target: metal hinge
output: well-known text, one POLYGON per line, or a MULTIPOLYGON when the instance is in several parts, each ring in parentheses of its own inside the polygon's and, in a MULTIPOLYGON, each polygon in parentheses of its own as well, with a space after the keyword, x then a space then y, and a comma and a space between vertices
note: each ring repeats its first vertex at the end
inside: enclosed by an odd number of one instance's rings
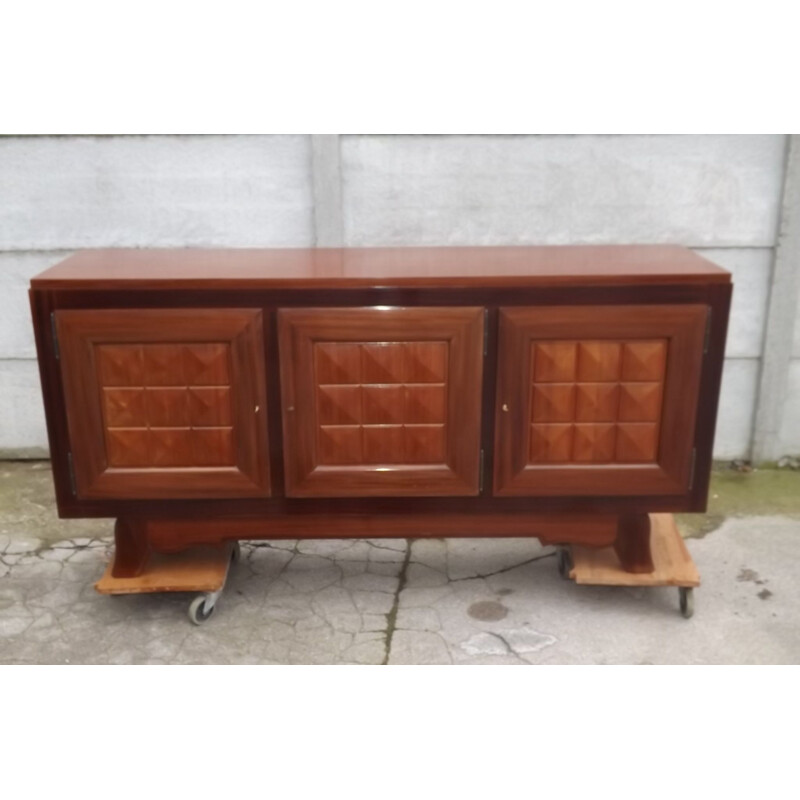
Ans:
POLYGON ((704 355, 708 352, 710 340, 711 332, 712 309, 709 306, 707 313, 705 334, 703 351, 704 355))
POLYGON ((480 449, 479 472, 479 494, 483 494, 484 488, 484 449, 480 449))
POLYGON ((56 323, 55 316, 55 312, 51 312, 51 327, 55 359, 59 360, 60 358, 59 344, 56 323))
POLYGON ((488 323, 489 319, 489 313, 488 308, 484 308, 484 316, 483 339, 483 354, 485 358, 488 354, 489 327, 488 323))
POLYGON ((692 451, 690 467, 689 484, 689 490, 693 489, 695 477, 696 458, 697 454, 697 450, 695 447, 692 451))
POLYGON ((68 472, 71 492, 73 496, 77 495, 75 474, 72 453, 68 451, 67 458, 68 472))

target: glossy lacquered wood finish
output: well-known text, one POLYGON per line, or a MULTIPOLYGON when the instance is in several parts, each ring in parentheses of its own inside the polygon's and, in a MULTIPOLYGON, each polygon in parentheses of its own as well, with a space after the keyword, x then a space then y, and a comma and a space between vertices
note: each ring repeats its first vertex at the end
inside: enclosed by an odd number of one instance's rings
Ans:
POLYGON ((117 249, 80 252, 32 279, 33 289, 205 289, 278 289, 296 287, 316 289, 392 287, 457 288, 631 285, 705 284, 730 282, 729 274, 690 250, 674 246, 653 245, 601 246, 428 247, 324 249, 216 250, 117 249))
POLYGON ((55 312, 76 493, 79 498, 119 498, 264 496, 269 494, 266 430, 265 362, 262 343, 262 312, 254 309, 221 309, 167 310, 137 309, 121 311, 93 310, 55 312))
POLYGON ((73 290, 32 291, 30 295, 59 515, 72 518, 127 515, 186 516, 200 519, 212 516, 276 516, 314 511, 324 514, 445 513, 464 511, 475 514, 543 512, 633 513, 644 511, 703 511, 706 506, 713 440, 732 286, 728 283, 707 285, 619 286, 568 286, 532 288, 467 288, 410 290, 387 286, 361 290, 333 291, 291 289, 259 292, 231 289, 216 291, 73 290), (490 492, 477 497, 419 497, 412 506, 403 498, 307 498, 296 502, 284 497, 282 423, 278 380, 268 381, 270 462, 272 498, 195 498, 189 503, 174 499, 75 498, 68 473, 70 446, 59 365, 51 321, 52 312, 64 309, 197 308, 215 304, 225 308, 261 306, 265 319, 264 343, 269 371, 278 364, 277 329, 273 309, 312 306, 320 307, 401 305, 440 306, 474 306, 483 303, 489 304, 488 347, 484 367, 482 438, 487 480, 494 472, 494 424, 498 307, 581 305, 589 307, 625 304, 670 305, 701 304, 710 308, 710 327, 703 363, 696 430, 696 468, 691 489, 677 494, 621 495, 565 495, 492 497, 490 492))
POLYGON ((649 306, 578 306, 505 308, 500 310, 494 484, 495 495, 555 495, 674 494, 689 491, 695 425, 708 307, 697 304, 649 306))
MULTIPOLYGON (((630 517, 652 511, 701 511, 705 506, 731 290, 729 274, 681 248, 437 248, 343 251, 104 251, 80 254, 32 281, 31 302, 60 516, 114 516, 123 519, 118 529, 123 558, 136 565, 138 548, 177 551, 193 541, 217 542, 229 538, 293 538, 317 536, 538 536, 549 543, 582 542, 596 546, 615 543, 634 569, 646 541, 630 517), (283 462, 290 440, 284 436, 277 320, 280 311, 337 309, 348 314, 377 307, 476 309, 487 321, 479 402, 478 449, 484 452, 485 485, 481 494, 417 496, 287 496, 288 477, 283 462), (59 364, 51 314, 67 311, 138 311, 197 313, 197 309, 257 310, 261 315, 260 345, 267 410, 264 449, 269 446, 261 495, 227 497, 200 489, 188 498, 171 492, 145 497, 124 492, 92 497, 74 493, 68 470, 74 444, 65 407, 65 384, 59 364), (700 306, 709 312, 706 345, 698 347, 699 387, 690 423, 695 469, 668 491, 632 482, 617 483, 609 493, 598 493, 577 481, 565 492, 497 495, 492 488, 501 457, 495 450, 495 417, 503 412, 496 381, 505 373, 501 315, 509 312, 564 306, 590 310, 619 306, 644 306, 645 316, 661 307, 700 306)), ((562 331, 548 340, 573 348, 575 364, 596 362, 594 377, 576 374, 565 395, 573 417, 567 424, 553 417, 564 413, 565 381, 544 371, 537 379, 533 339, 519 364, 526 376, 528 415, 521 431, 537 425, 656 425, 661 439, 668 401, 670 333, 617 333, 608 349, 608 334, 590 329, 562 331), (625 362, 625 346, 654 343, 652 358, 638 359, 655 370, 644 377, 612 379, 602 371, 625 362), (615 404, 618 416, 614 422, 604 419, 615 404), (659 361, 660 342, 667 342, 665 361, 659 361)), ((167 396, 182 386, 161 384, 161 403, 142 405, 111 365, 111 384, 97 377, 97 387, 112 390, 105 409, 99 408, 103 434, 145 414, 168 426, 181 413, 215 428, 227 427, 225 392, 233 387, 219 375, 210 383, 203 404, 189 407, 167 396)), ((406 383, 402 371, 373 392, 359 383, 362 422, 392 429, 411 407, 414 425, 444 425, 430 420, 441 411, 443 382, 436 376, 437 350, 444 338, 427 336, 424 358, 434 368, 427 380, 406 383)), ((618 440, 611 441, 597 429, 570 449, 571 464, 549 460, 559 454, 549 448, 524 446, 525 469, 557 470, 588 466, 597 471, 652 467, 645 437, 633 442, 644 460, 630 464, 618 459, 618 440)), ((353 411, 352 384, 329 379, 313 382, 313 412, 333 427, 348 427, 339 415, 353 411)), ((405 340, 374 333, 356 344, 385 346, 388 364, 406 364, 405 340)), ((377 467, 363 444, 353 471, 368 472, 377 467)), ((404 453, 414 447, 401 438, 395 449, 378 442, 378 452, 404 453)), ((140 350, 142 363, 171 353, 140 350)), ((332 448, 325 458, 338 463, 342 451, 332 448)), ((165 471, 193 471, 204 467, 168 466, 165 471)), ((122 375, 136 374, 137 355, 122 375)), ((420 452, 436 452, 431 438, 420 452)), ((418 460, 415 468, 430 468, 430 462, 418 460)), ((331 462, 325 468, 340 469, 349 466, 331 462)), ((194 387, 187 381, 183 388, 188 397, 194 387)), ((155 338, 140 345, 165 343, 155 338)))
POLYGON ((397 537, 428 538, 454 537, 533 536, 548 544, 557 544, 568 541, 593 546, 611 545, 617 537, 618 521, 615 515, 557 514, 489 514, 479 515, 459 513, 402 514, 369 514, 336 515, 304 514, 287 515, 274 518, 236 518, 197 520, 159 518, 147 520, 145 526, 147 547, 163 552, 172 552, 193 544, 215 543, 229 539, 374 538, 397 537))
POLYGON ((295 309, 278 311, 286 492, 289 497, 337 496, 434 495, 477 495, 479 490, 480 416, 484 313, 482 308, 365 308, 356 309, 295 309))

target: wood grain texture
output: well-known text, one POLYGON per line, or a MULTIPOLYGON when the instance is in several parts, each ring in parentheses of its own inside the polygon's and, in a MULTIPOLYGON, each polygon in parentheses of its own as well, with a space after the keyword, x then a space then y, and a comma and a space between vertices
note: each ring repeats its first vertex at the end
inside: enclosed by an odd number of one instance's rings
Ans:
POLYGON ((662 396, 666 364, 667 341, 575 341, 531 342, 532 374, 530 462, 534 464, 568 463, 621 464, 652 463, 656 461, 662 396))
POLYGON ((314 513, 294 513, 252 518, 209 518, 201 520, 160 518, 149 519, 145 522, 148 545, 161 552, 175 552, 196 544, 215 543, 233 539, 358 538, 535 537, 548 544, 577 542, 596 547, 611 545, 617 536, 617 517, 612 515, 504 513, 469 514, 454 512, 450 513, 374 514, 350 514, 329 515, 314 513))
POLYGON ((112 576, 116 578, 131 578, 140 574, 144 568, 150 553, 147 525, 143 520, 134 518, 120 518, 116 520, 114 529, 115 547, 114 558, 110 568, 112 576))
POLYGON ((33 278, 32 285, 35 289, 128 288, 168 289, 279 288, 355 288, 389 284, 399 287, 459 287, 575 285, 702 283, 729 283, 730 274, 687 249, 674 246, 616 246, 458 247, 232 250, 155 249, 147 250, 115 249, 83 251, 33 278))
MULTIPOLYGON (((364 260, 362 273, 351 272, 343 283, 341 271, 305 280, 303 270, 294 271, 296 252, 274 254, 284 273, 276 282, 264 272, 259 253, 246 254, 239 273, 239 251, 184 251, 165 254, 176 259, 174 273, 163 272, 164 261, 146 275, 138 272, 142 260, 159 253, 113 253, 116 265, 107 271, 108 254, 89 255, 96 280, 87 279, 86 260, 72 261, 74 280, 62 271, 49 289, 37 280, 30 296, 59 515, 68 518, 121 516, 180 518, 201 522, 208 518, 272 520, 316 515, 316 524, 367 514, 373 521, 374 536, 382 535, 379 519, 399 519, 405 535, 415 535, 413 517, 430 515, 499 516, 511 519, 535 513, 607 515, 653 511, 701 511, 705 509, 731 292, 730 275, 721 269, 703 278, 701 269, 687 278, 674 264, 695 258, 679 248, 664 248, 654 261, 651 248, 646 258, 654 267, 642 281, 632 274, 643 262, 626 248, 607 249, 606 266, 618 257, 630 265, 607 280, 561 269, 582 259, 592 259, 590 248, 559 256, 560 248, 542 248, 541 258, 552 262, 537 273, 515 280, 497 259, 494 248, 460 248, 450 253, 450 278, 442 273, 424 286, 426 265, 417 273, 399 274, 404 258, 397 259, 398 279, 369 277, 367 252, 355 254, 364 260), (712 310, 707 353, 703 361, 694 438, 697 455, 694 484, 669 493, 629 491, 625 481, 617 482, 615 494, 584 494, 579 484, 568 494, 491 496, 491 489, 481 496, 384 497, 308 497, 296 500, 284 496, 283 451, 280 381, 275 377, 278 359, 276 308, 394 306, 487 306, 490 325, 482 391, 482 440, 487 478, 495 473, 494 432, 499 308, 534 306, 579 306, 587 308, 627 305, 661 306, 702 304, 712 310), (157 497, 115 496, 77 497, 72 493, 68 457, 70 443, 62 377, 52 334, 51 313, 66 310, 146 310, 261 309, 264 320, 262 345, 266 358, 269 435, 269 468, 272 479, 271 496, 226 498, 205 492, 201 485, 192 497, 181 499, 167 492, 157 497), (471 265, 472 274, 459 275, 458 261, 471 265), (157 282, 158 291, 135 277, 138 273, 157 282)), ((603 403, 619 403, 619 398, 582 398, 576 395, 576 425, 603 422, 603 403)), ((602 437, 595 436, 591 448, 602 447, 602 437)))
POLYGON ((619 516, 617 536, 614 542, 614 550, 624 571, 632 573, 652 573, 654 569, 650 544, 651 533, 650 518, 649 514, 631 514, 619 516))
POLYGON ((226 543, 216 544, 185 549, 180 555, 166 555, 150 550, 138 574, 129 576, 114 575, 114 560, 110 563, 101 579, 94 586, 99 593, 111 595, 162 592, 213 592, 223 588, 231 560, 232 546, 226 543))
POLYGON ((494 491, 496 495, 553 495, 676 494, 688 491, 702 362, 707 306, 687 305, 585 307, 581 306, 510 308, 500 309, 495 441, 494 491))
POLYGON ((55 317, 61 349, 61 372, 78 497, 136 497, 257 496, 269 494, 266 430, 265 363, 262 348, 261 310, 232 309, 159 310, 141 309, 121 311, 57 311, 55 317))
POLYGON ((284 309, 278 313, 286 487, 287 496, 461 495, 478 493, 481 382, 483 358, 483 310, 479 308, 284 309))
POLYGON ((577 584, 616 586, 672 586, 695 587, 700 585, 700 576, 671 514, 650 514, 653 571, 645 573, 633 573, 624 569, 613 547, 598 548, 575 545, 571 547, 573 566, 569 575, 577 584))

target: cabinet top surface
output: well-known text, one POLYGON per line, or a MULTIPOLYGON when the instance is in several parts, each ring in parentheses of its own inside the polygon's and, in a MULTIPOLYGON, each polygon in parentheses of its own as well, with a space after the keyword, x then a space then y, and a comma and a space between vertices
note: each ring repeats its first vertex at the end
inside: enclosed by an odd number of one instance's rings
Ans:
POLYGON ((684 247, 649 245, 605 245, 595 246, 426 247, 315 249, 105 249, 81 251, 31 279, 33 289, 121 289, 273 288, 464 287, 690 283, 729 283, 731 274, 684 247))

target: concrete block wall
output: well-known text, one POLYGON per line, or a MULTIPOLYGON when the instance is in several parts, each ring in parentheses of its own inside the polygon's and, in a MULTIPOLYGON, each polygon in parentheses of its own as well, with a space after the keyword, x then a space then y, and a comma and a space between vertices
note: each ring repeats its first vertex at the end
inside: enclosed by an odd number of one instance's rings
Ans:
POLYGON ((342 136, 341 161, 345 242, 354 245, 466 244, 671 243, 686 245, 734 273, 735 287, 715 448, 716 458, 746 457, 750 448, 770 279, 780 211, 786 144, 785 136, 629 136, 342 136))
MULTIPOLYGON (((365 245, 583 243, 675 243, 687 245, 733 272, 736 284, 715 450, 717 458, 747 457, 751 444, 772 268, 781 208, 787 141, 785 136, 358 136, 339 137, 249 136, 9 137, 0 140, 0 455, 13 458, 45 455, 47 446, 26 292, 29 278, 79 248, 117 246, 144 247, 365 245)), ((787 412, 781 433, 787 452, 800 452, 800 413, 787 412)), ((800 408, 800 330, 796 330, 789 382, 795 408, 800 408)))

